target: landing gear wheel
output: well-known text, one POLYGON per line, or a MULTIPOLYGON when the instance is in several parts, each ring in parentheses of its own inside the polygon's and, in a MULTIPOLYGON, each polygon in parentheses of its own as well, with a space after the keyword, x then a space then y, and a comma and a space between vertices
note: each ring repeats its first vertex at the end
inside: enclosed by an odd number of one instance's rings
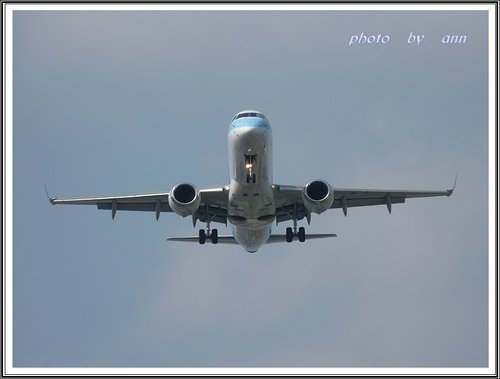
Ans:
POLYGON ((218 242, 218 231, 217 229, 213 229, 211 232, 211 238, 212 244, 217 244, 218 242))
POLYGON ((199 232, 199 242, 200 244, 204 244, 206 240, 206 234, 204 229, 200 229, 199 232))
POLYGON ((287 227, 286 230, 286 242, 292 242, 294 234, 292 229, 291 227, 287 227))
POLYGON ((298 233, 298 238, 300 242, 304 242, 306 238, 305 235, 305 229, 304 227, 300 227, 298 233))
POLYGON ((246 183, 256 183, 256 175, 252 173, 247 173, 246 178, 246 183))

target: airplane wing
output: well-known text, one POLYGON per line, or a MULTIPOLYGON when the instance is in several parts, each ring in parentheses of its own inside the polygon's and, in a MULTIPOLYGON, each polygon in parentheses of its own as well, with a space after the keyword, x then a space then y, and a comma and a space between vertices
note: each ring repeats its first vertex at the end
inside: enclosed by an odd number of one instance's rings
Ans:
MULTIPOLYGON (((449 196, 453 193, 454 189, 439 191, 390 190, 368 189, 333 188, 334 200, 330 209, 341 208, 347 217, 347 209, 351 207, 356 207, 378 205, 385 205, 390 213, 392 210, 392 204, 403 203, 409 198, 449 196)), ((274 185, 273 188, 275 196, 276 208, 276 223, 291 220, 295 217, 299 220, 305 217, 310 217, 310 213, 305 206, 302 197, 303 187, 299 186, 292 186, 274 185)))
MULTIPOLYGON (((169 192, 161 193, 135 195, 100 197, 77 198, 67 199, 49 198, 50 203, 54 205, 95 205, 98 209, 111 210, 113 220, 117 211, 138 211, 155 212, 157 221, 161 212, 173 212, 169 205, 169 192)), ((193 216, 193 224, 198 220, 205 222, 209 217, 211 222, 217 222, 227 224, 228 187, 222 187, 213 189, 204 189, 200 190, 201 201, 199 209, 193 216)))

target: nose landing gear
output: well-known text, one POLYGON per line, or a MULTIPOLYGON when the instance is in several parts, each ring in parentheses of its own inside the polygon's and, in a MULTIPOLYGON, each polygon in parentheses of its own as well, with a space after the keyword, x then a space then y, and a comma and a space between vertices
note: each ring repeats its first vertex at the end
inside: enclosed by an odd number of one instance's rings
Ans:
POLYGON ((253 165, 255 164, 257 155, 253 155, 245 154, 245 167, 248 171, 246 175, 246 183, 255 183, 256 181, 256 176, 254 172, 253 171, 253 165))
POLYGON ((256 178, 255 174, 250 170, 252 169, 249 169, 249 173, 247 173, 246 178, 246 183, 252 183, 250 182, 254 183, 256 182, 256 178))

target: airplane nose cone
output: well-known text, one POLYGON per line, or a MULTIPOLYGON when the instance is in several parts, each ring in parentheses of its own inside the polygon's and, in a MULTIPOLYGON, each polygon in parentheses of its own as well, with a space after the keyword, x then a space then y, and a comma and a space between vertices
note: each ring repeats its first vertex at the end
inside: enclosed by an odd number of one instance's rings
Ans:
POLYGON ((269 123, 266 119, 257 117, 249 117, 243 118, 233 120, 230 125, 229 128, 230 131, 235 129, 244 128, 252 128, 270 131, 271 128, 269 123))

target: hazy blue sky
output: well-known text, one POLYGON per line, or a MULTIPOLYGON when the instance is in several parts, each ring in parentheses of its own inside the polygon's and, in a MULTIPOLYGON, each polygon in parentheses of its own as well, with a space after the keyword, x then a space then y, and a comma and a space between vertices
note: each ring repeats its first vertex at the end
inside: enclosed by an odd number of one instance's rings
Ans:
MULTIPOLYGON (((14 15, 14 366, 190 366, 473 367, 488 365, 487 298, 488 268, 487 245, 487 12, 154 12, 16 11, 14 15), (314 217, 308 232, 338 233, 338 239, 264 246, 256 255, 247 254, 239 247, 167 243, 165 237, 195 233, 190 220, 163 213, 157 223, 153 213, 119 212, 113 222, 109 212, 90 207, 51 207, 46 200, 42 183, 47 183, 52 196, 65 197, 130 194, 167 191, 178 182, 191 182, 203 189, 227 184, 227 127, 235 112, 250 108, 264 112, 273 126, 275 183, 300 185, 319 177, 338 187, 422 189, 447 189, 458 173, 457 192, 450 198, 414 200, 395 206, 390 216, 384 206, 350 209, 346 219, 340 209, 314 217), (389 44, 347 46, 352 35, 390 35, 389 44), (465 45, 442 45, 441 39, 444 34, 467 35, 465 45), (425 35, 422 45, 408 44, 409 32, 425 35)), ((220 234, 231 232, 222 225, 220 234)), ((283 233, 286 223, 275 229, 283 233)))

